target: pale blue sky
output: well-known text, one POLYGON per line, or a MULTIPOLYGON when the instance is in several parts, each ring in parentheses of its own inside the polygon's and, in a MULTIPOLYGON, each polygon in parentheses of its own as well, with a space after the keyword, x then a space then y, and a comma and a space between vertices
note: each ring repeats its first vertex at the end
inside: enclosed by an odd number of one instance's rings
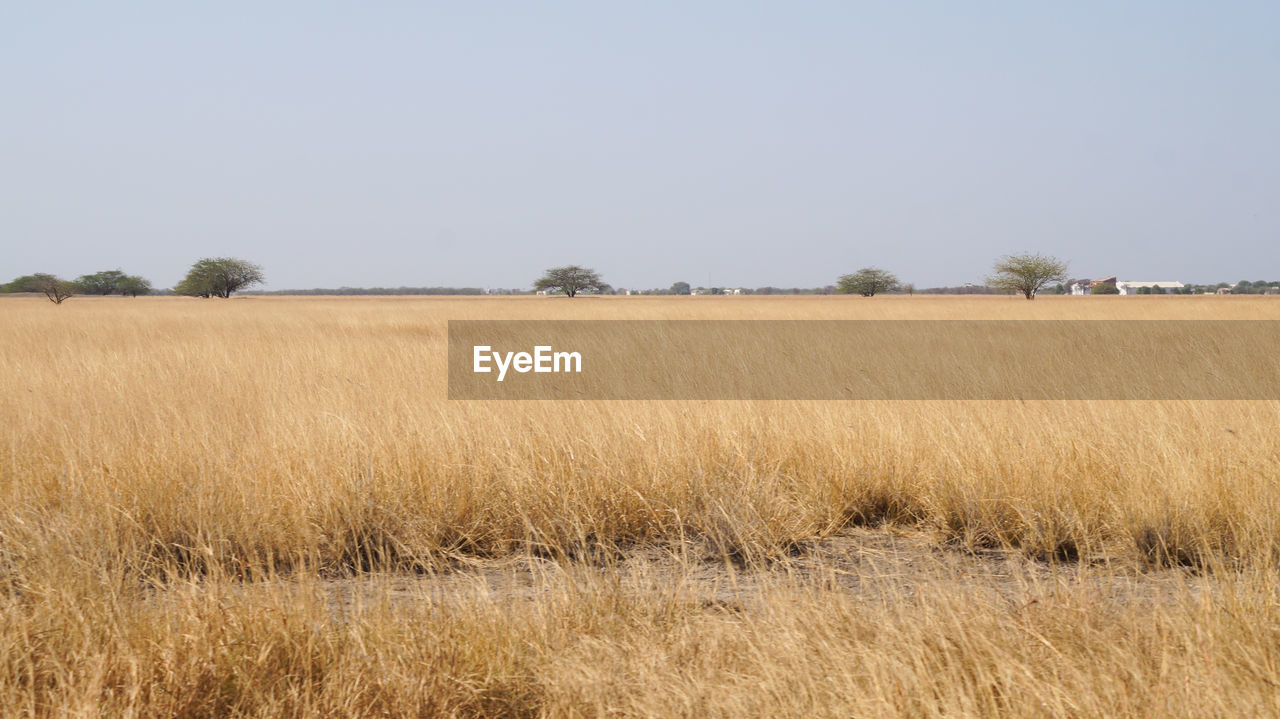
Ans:
POLYGON ((841 2, 453 3, 7 3, 0 10, 0 281, 37 270, 74 276, 115 266, 171 286, 200 255, 237 255, 263 264, 272 288, 383 285, 528 286, 546 266, 574 263, 596 267, 616 286, 666 286, 677 280, 740 286, 819 286, 861 266, 878 264, 921 286, 975 282, 998 254, 1032 249, 1070 259, 1072 275, 1206 281, 1280 278, 1280 4, 1272 2, 864 3, 841 2))

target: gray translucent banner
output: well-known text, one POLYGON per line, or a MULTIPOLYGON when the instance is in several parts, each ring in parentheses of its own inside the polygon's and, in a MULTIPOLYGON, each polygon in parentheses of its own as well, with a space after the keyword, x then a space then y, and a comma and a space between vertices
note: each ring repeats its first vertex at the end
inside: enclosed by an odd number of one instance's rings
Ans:
POLYGON ((1280 399, 1280 321, 830 321, 744 320, 560 321, 449 321, 449 399, 688 399, 911 400, 934 399, 1280 399))

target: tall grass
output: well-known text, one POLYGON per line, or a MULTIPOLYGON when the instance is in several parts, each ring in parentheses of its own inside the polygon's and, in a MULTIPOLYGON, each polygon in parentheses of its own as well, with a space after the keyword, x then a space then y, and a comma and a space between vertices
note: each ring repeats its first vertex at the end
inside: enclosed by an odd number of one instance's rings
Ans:
POLYGON ((558 714, 703 715, 1125 715, 1274 713, 1279 667, 1275 563, 1280 555, 1280 402, 451 402, 445 399, 447 319, 628 318, 1280 319, 1280 301, 1244 297, 1068 298, 650 298, 556 299, 76 299, 61 306, 25 299, 0 300, 0 419, 0 713, 36 715, 558 714), (917 589, 869 604, 821 582, 777 580, 740 612, 692 600, 678 577, 628 587, 608 566, 641 550, 678 551, 690 577, 704 560, 749 569, 786 561, 806 543, 856 526, 915 532, 956 551, 1010 550, 1047 566, 1186 568, 1194 579, 1155 602, 1114 602, 1075 579, 1023 586, 1017 605, 954 577, 925 572, 917 589), (395 601, 377 586, 352 605, 331 599, 335 580, 394 572, 435 572, 518 557, 544 557, 585 575, 530 598, 476 594, 395 601))

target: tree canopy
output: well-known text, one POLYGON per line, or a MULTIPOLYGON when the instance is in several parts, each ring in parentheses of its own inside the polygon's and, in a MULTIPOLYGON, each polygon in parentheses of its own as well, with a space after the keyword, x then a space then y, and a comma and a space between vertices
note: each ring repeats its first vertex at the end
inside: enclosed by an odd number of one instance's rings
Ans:
POLYGON ((95 295, 110 295, 116 293, 118 285, 126 275, 118 269, 78 276, 75 281, 77 288, 82 294, 95 295))
POLYGON ((264 282, 264 276, 259 266, 241 259, 221 257, 202 259, 193 264, 185 278, 175 285, 174 290, 177 294, 192 296, 229 298, 232 293, 264 282))
POLYGON ((31 275, 24 275, 16 278, 0 287, 0 291, 7 293, 17 293, 40 292, 38 285, 42 278, 52 276, 42 273, 38 273, 31 275))
POLYGON ((985 281, 989 286, 1004 291, 1021 293, 1030 301, 1048 284, 1066 282, 1068 263, 1054 257, 1037 254, 1019 254, 1017 255, 1005 255, 994 264, 994 274, 985 281))
POLYGON ((838 291, 844 294, 858 294, 866 297, 870 297, 876 294, 891 291, 899 286, 899 279, 890 272, 873 267, 859 269, 856 273, 841 276, 837 283, 838 291))
POLYGON ((60 304, 75 294, 76 288, 75 284, 48 273, 34 273, 36 274, 18 277, 3 287, 4 292, 20 293, 24 292, 43 293, 48 299, 56 304, 60 304))
POLYGON ((128 275, 117 269, 79 276, 75 281, 77 291, 83 294, 96 295, 108 295, 117 294, 133 296, 140 294, 148 294, 152 289, 150 282, 141 276, 128 275))
POLYGON ((535 290, 562 293, 571 298, 580 293, 588 293, 592 292, 603 293, 612 289, 594 270, 574 265, 548 269, 544 275, 533 284, 535 290))
POLYGON ((133 297, 152 293, 153 288, 149 280, 139 276, 125 275, 117 285, 116 290, 122 295, 133 297))

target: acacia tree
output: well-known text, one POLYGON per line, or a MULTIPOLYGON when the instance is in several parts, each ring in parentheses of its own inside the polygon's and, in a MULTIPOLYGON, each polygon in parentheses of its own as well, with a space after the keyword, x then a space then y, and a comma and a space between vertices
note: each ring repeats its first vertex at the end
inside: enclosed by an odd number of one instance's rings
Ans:
POLYGON ((64 301, 74 295, 76 288, 74 284, 50 274, 44 273, 35 273, 37 274, 17 278, 6 287, 6 291, 13 292, 39 292, 44 294, 50 301, 60 305, 64 301))
POLYGON ((859 294, 865 297, 871 297, 878 293, 890 291, 898 287, 899 281, 897 277, 891 273, 875 267, 861 268, 855 273, 841 276, 837 283, 838 291, 844 294, 859 294))
POLYGON ((40 284, 40 289, 50 301, 60 305, 65 300, 73 296, 75 291, 75 284, 54 276, 49 276, 40 284))
POLYGON ((202 258, 192 266, 185 278, 173 287, 176 293, 189 296, 229 298, 233 292, 265 282, 261 268, 257 265, 237 258, 202 258))
POLYGON ((1051 256, 1036 254, 1003 255, 994 265, 994 274, 985 281, 988 285, 999 290, 1022 293, 1027 300, 1033 300, 1040 290, 1050 283, 1061 283, 1067 280, 1068 263, 1051 256))
POLYGON ((601 293, 609 291, 611 287, 593 270, 574 265, 548 269, 544 275, 533 284, 534 289, 566 294, 571 298, 582 292, 594 292, 601 293))

